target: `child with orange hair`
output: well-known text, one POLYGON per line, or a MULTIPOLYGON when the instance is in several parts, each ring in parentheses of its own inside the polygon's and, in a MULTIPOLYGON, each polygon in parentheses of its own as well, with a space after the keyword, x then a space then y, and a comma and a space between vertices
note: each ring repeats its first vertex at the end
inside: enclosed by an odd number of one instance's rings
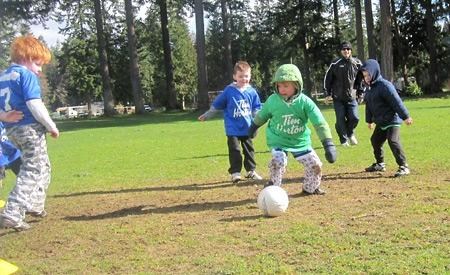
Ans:
POLYGON ((3 123, 9 140, 22 152, 22 162, 15 186, 9 195, 7 203, 0 216, 0 228, 12 228, 18 231, 30 229, 30 225, 25 222, 25 213, 43 218, 47 214, 44 209, 46 194, 50 181, 50 164, 47 151, 46 132, 48 131, 53 138, 59 138, 59 131, 55 124, 50 117, 41 97, 41 90, 38 76, 42 70, 42 66, 49 63, 51 59, 50 51, 42 42, 30 35, 25 35, 17 38, 13 41, 10 50, 12 64, 7 70, 0 74, 0 111, 7 112, 11 110, 16 110, 23 113, 23 117, 20 121, 3 123))

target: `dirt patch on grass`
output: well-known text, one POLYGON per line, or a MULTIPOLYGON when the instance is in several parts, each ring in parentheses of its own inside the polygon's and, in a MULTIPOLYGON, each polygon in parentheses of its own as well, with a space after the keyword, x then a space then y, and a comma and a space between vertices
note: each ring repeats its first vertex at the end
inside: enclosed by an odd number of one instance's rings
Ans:
POLYGON ((317 272, 364 272, 422 272, 449 271, 449 214, 450 174, 442 174, 427 178, 417 175, 396 179, 387 173, 379 174, 346 171, 339 173, 324 174, 322 186, 328 193, 324 196, 304 196, 301 192, 301 179, 289 172, 283 186, 289 194, 290 204, 286 214, 277 218, 264 218, 256 206, 256 198, 265 182, 245 181, 235 184, 225 181, 174 183, 155 182, 148 186, 132 189, 104 190, 79 193, 53 195, 48 198, 47 209, 50 215, 44 219, 27 218, 33 227, 30 231, 17 233, 11 230, 0 230, 0 255, 18 265, 25 274, 59 274, 78 273, 95 274, 166 273, 175 274, 198 273, 257 273, 261 271, 280 273, 317 272))

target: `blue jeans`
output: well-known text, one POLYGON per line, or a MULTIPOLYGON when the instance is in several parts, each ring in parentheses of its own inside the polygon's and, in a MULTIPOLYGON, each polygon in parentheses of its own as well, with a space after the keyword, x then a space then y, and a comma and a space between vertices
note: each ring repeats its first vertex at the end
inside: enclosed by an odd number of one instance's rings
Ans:
POLYGON ((358 105, 356 99, 347 102, 334 99, 333 102, 336 117, 336 121, 335 128, 340 140, 341 144, 347 142, 350 137, 354 134, 354 130, 359 122, 358 109, 358 105))

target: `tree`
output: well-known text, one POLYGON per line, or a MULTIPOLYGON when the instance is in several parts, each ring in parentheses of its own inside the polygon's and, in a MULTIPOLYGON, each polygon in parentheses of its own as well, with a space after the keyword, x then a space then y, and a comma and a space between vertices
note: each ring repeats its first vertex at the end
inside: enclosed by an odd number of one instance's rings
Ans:
POLYGON ((114 105, 110 81, 108 62, 108 57, 107 55, 105 41, 103 27, 103 21, 101 5, 101 0, 94 0, 95 16, 97 34, 97 38, 99 58, 100 62, 99 62, 101 77, 102 77, 104 106, 104 114, 107 116, 111 116, 115 114, 114 105))
POLYGON ((356 31, 357 45, 357 54, 359 58, 363 60, 365 59, 364 40, 361 11, 361 0, 356 0, 354 1, 355 9, 355 19, 356 17, 355 24, 356 31))
POLYGON ((374 35, 373 13, 372 10, 372 1, 370 0, 364 0, 365 11, 366 21, 367 33, 368 53, 369 58, 374 59, 376 59, 376 51, 374 35))
POLYGON ((204 26, 203 5, 202 0, 195 0, 195 6, 196 46, 197 59, 198 89, 198 109, 206 109, 209 107, 208 88, 208 83, 206 63, 206 52, 205 43, 204 26))
POLYGON ((223 39, 224 47, 224 56, 223 56, 225 63, 225 74, 227 77, 226 82, 231 81, 232 79, 233 65, 232 56, 231 51, 232 53, 231 44, 231 37, 229 25, 229 21, 227 5, 227 1, 223 0, 220 0, 221 8, 222 21, 223 31, 223 35, 224 41, 223 39))
POLYGON ((432 9, 432 0, 423 0, 422 3, 426 11, 426 29, 428 36, 428 41, 427 45, 428 51, 430 57, 429 74, 429 78, 430 82, 429 89, 430 93, 436 93, 440 91, 440 87, 438 85, 440 82, 438 76, 437 70, 438 66, 437 61, 436 38, 435 30, 434 25, 434 17, 432 9))
POLYGON ((380 0, 380 23, 381 27, 380 32, 381 56, 381 71, 383 75, 387 80, 392 81, 394 80, 393 62, 392 47, 392 30, 391 9, 389 0, 380 0))
POLYGON ((166 82, 168 95, 167 100, 166 107, 169 109, 177 109, 177 97, 174 85, 173 74, 172 50, 169 31, 168 24, 168 14, 167 9, 166 0, 158 0, 158 4, 160 8, 161 31, 162 35, 162 39, 164 55, 164 64, 166 72, 166 82))
POLYGON ((127 27, 127 32, 129 49, 130 67, 130 75, 132 87, 132 92, 134 100, 135 108, 135 112, 139 114, 143 114, 145 112, 140 79, 138 60, 135 31, 134 22, 133 9, 131 0, 125 0, 126 21, 127 27))
POLYGON ((336 41, 340 41, 341 39, 341 33, 339 23, 339 13, 338 4, 338 0, 334 0, 332 1, 333 11, 333 20, 335 32, 335 37, 336 41))

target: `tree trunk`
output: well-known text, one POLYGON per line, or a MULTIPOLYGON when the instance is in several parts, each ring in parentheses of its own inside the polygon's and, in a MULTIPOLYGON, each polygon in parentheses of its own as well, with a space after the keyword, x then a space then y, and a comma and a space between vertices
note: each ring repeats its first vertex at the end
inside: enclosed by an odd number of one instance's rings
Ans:
POLYGON ((392 82, 394 77, 393 68, 392 42, 392 26, 391 15, 390 0, 380 0, 380 15, 381 29, 380 33, 381 53, 381 71, 383 76, 388 80, 392 82))
POLYGON ((432 10, 432 0, 425 0, 423 2, 426 12, 426 27, 428 39, 428 51, 430 56, 429 75, 430 84, 429 87, 429 93, 436 93, 440 91, 440 88, 438 87, 439 79, 437 71, 437 60, 436 41, 436 37, 434 27, 434 18, 432 10))
POLYGON ((177 97, 174 85, 173 67, 172 54, 169 31, 168 26, 168 18, 166 0, 158 0, 159 5, 160 9, 160 14, 162 33, 163 46, 164 56, 164 60, 166 72, 166 82, 168 94, 167 103, 166 105, 167 109, 176 109, 177 105, 177 97))
POLYGON ((95 16, 97 35, 98 49, 100 65, 100 71, 102 79, 102 83, 104 104, 104 112, 105 116, 111 116, 117 113, 114 109, 114 101, 112 93, 110 79, 108 63, 108 58, 106 50, 103 27, 103 22, 101 4, 100 0, 94 0, 95 16))
POLYGON ((142 92, 139 70, 138 62, 137 45, 136 47, 137 41, 135 31, 132 6, 132 0, 125 0, 126 21, 127 25, 127 33, 129 50, 130 64, 130 76, 132 87, 132 92, 134 100, 136 114, 141 114, 145 113, 142 92))
POLYGON ((356 26, 357 48, 357 56, 362 60, 366 59, 365 58, 364 39, 362 23, 361 8, 361 0, 356 0, 354 1, 355 5, 355 11, 356 23, 355 21, 356 26))
POLYGON ((226 79, 224 84, 228 84, 232 79, 233 69, 232 59, 231 46, 231 36, 229 26, 228 14, 227 5, 227 1, 223 0, 220 0, 221 4, 222 22, 223 26, 224 44, 224 57, 225 61, 226 71, 225 75, 227 79, 226 79))
POLYGON ((370 0, 365 0, 364 2, 365 8, 366 24, 367 28, 367 32, 368 52, 368 57, 372 59, 376 59, 376 49, 374 40, 374 29, 373 18, 372 5, 372 1, 370 0))
POLYGON ((333 10, 334 20, 333 18, 334 23, 335 35, 336 41, 340 42, 341 40, 341 36, 339 24, 339 19, 338 4, 338 0, 333 0, 333 10))
POLYGON ((209 106, 207 78, 206 57, 204 27, 203 4, 202 0, 195 0, 195 9, 196 31, 196 45, 197 61, 198 83, 198 109, 207 109, 209 106))
MULTIPOLYGON (((303 76, 304 84, 304 90, 308 92, 311 96, 312 92, 312 85, 310 67, 310 60, 308 52, 308 46, 305 29, 301 27, 300 32, 300 45, 302 49, 304 61, 304 66, 301 68, 304 74, 303 76)), ((299 26, 305 26, 306 24, 304 16, 305 10, 304 5, 304 1, 300 1, 299 8, 299 26)))
POLYGON ((391 0, 391 5, 392 19, 394 31, 394 40, 396 44, 395 51, 397 56, 401 71, 401 75, 403 76, 404 82, 404 87, 408 87, 409 86, 408 71, 407 67, 406 58, 408 55, 407 51, 404 49, 403 40, 400 31, 397 19, 395 12, 395 0, 391 0))

